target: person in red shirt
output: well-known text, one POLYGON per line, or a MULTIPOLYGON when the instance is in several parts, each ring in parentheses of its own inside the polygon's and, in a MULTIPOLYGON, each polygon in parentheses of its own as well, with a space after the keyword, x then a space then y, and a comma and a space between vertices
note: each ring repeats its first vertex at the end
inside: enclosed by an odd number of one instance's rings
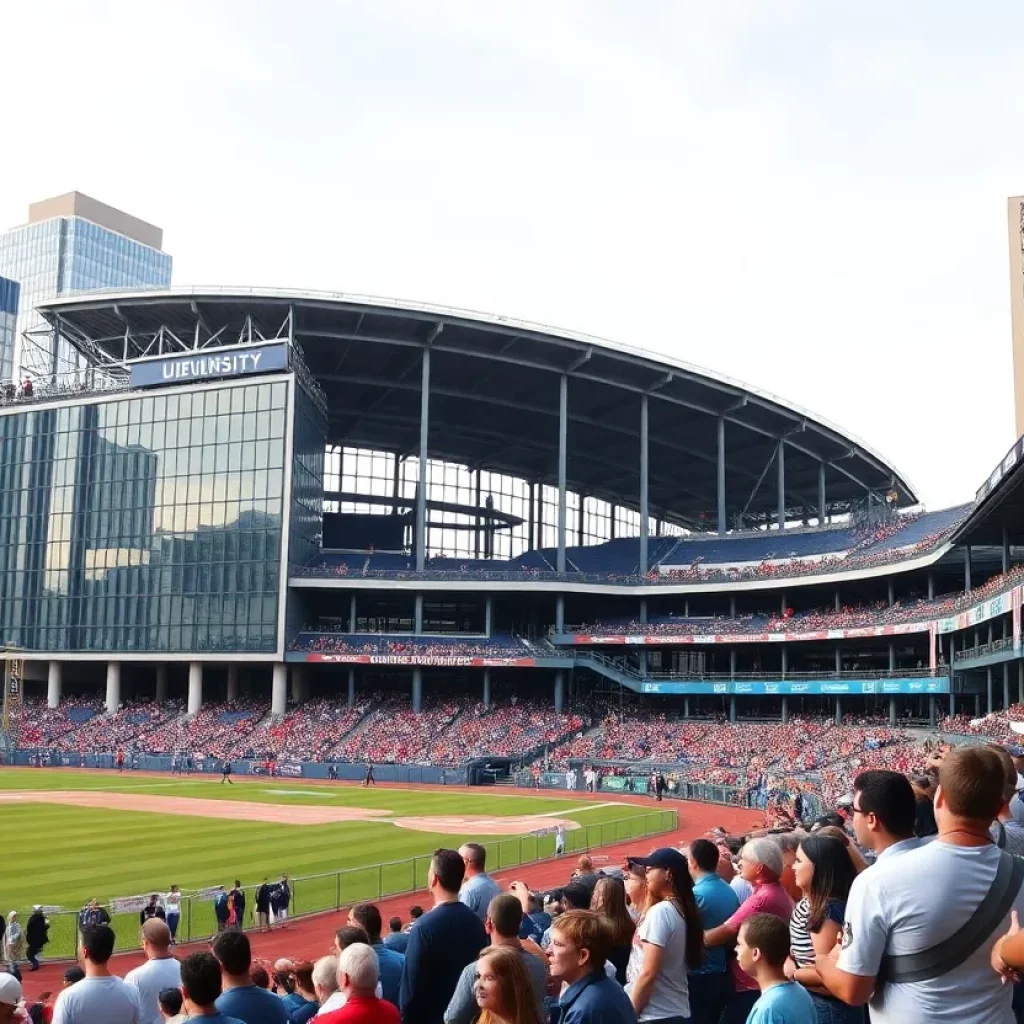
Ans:
POLYGON ((345 1004, 340 1008, 317 1017, 318 1024, 401 1024, 399 1010, 391 1003, 379 998, 375 995, 379 977, 378 956, 371 946, 364 943, 353 943, 345 948, 341 954, 338 969, 339 990, 345 997, 345 1004))

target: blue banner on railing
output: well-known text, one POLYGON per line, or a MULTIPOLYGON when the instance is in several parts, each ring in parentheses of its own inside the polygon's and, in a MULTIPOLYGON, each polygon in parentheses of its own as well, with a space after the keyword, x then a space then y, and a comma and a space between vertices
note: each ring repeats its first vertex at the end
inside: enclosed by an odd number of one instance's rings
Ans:
POLYGON ((911 694, 943 694, 949 692, 949 683, 946 677, 926 677, 867 680, 849 680, 735 681, 705 682, 647 681, 643 682, 641 692, 649 694, 724 695, 884 695, 911 694))

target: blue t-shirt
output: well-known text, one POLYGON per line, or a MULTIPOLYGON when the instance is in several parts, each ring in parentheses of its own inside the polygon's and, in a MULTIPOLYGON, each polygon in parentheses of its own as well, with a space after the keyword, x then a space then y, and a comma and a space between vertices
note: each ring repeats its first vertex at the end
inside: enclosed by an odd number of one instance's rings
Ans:
POLYGON ((265 989, 250 985, 225 991, 216 1001, 215 1006, 218 1011, 226 1016, 236 1018, 244 1024, 289 1024, 288 1013, 281 998, 265 989))
POLYGON ((213 1015, 194 1017, 188 1019, 184 1024, 244 1024, 236 1018, 227 1016, 218 1011, 213 1015))
MULTIPOLYGON (((739 908, 740 902, 735 890, 717 874, 707 874, 694 883, 693 892, 701 917, 702 927, 706 931, 719 926, 729 919, 739 908)), ((727 969, 727 950, 723 947, 708 947, 698 971, 691 972, 699 974, 725 973, 727 969)))
POLYGON ((748 1016, 746 1024, 817 1024, 817 1015, 811 997, 805 989, 796 982, 789 981, 772 987, 762 994, 748 1016))

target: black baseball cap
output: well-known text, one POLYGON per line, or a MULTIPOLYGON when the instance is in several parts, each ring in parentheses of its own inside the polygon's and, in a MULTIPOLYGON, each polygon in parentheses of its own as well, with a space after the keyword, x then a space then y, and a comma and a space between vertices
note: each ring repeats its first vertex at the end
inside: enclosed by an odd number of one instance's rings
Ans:
POLYGON ((673 848, 658 848, 646 857, 631 857, 627 859, 638 866, 660 868, 669 870, 678 875, 688 871, 688 864, 686 858, 677 850, 673 848))

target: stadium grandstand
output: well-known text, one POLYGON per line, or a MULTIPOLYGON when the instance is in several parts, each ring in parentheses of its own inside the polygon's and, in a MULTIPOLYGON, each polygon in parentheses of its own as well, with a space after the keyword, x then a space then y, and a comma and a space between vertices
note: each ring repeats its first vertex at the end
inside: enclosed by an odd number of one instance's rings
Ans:
POLYGON ((125 750, 157 767, 186 752, 202 760, 293 761, 312 774, 367 761, 469 773, 482 762, 503 776, 541 764, 554 776, 568 763, 638 761, 747 788, 775 776, 825 771, 854 757, 912 761, 922 732, 1006 737, 1024 717, 1020 611, 1024 580, 1021 445, 1015 445, 968 504, 926 511, 908 478, 871 447, 805 409, 707 370, 593 337, 455 309, 344 295, 216 288, 73 296, 45 303, 38 344, 74 346, 88 368, 5 393, 0 404, 0 630, 19 685, 5 687, 5 742, 12 759, 85 763, 125 750))

